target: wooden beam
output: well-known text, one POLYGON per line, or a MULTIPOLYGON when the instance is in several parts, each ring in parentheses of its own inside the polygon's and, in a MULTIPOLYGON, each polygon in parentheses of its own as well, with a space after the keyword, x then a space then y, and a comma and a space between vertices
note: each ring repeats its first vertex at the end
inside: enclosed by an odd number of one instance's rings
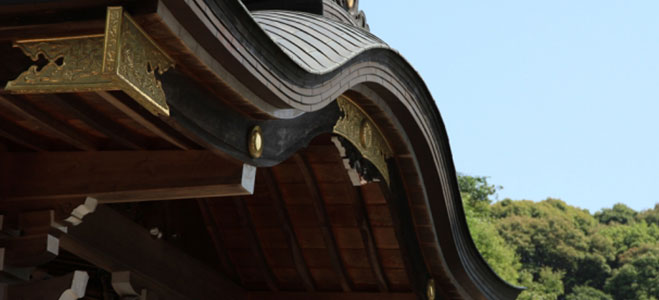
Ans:
POLYGON ((100 113, 87 104, 82 101, 82 99, 77 99, 71 95, 61 94, 56 94, 51 97, 58 105, 63 107, 88 125, 127 148, 129 149, 138 150, 144 149, 144 139, 123 127, 113 120, 100 113))
POLYGON ((113 203, 228 196, 252 194, 256 167, 227 160, 207 151, 198 151, 136 151, 9 153, 1 157, 1 165, 6 169, 0 183, 0 196, 4 196, 5 201, 43 200, 82 197, 93 197, 100 203, 113 203))
POLYGON ((87 215, 79 226, 69 227, 67 233, 60 232, 60 244, 61 248, 109 272, 130 271, 131 281, 133 277, 150 292, 160 295, 165 295, 171 299, 245 299, 246 295, 244 290, 205 264, 189 256, 177 248, 162 240, 153 238, 146 229, 108 207, 102 205, 97 207, 95 212, 87 215))
POLYGON ((281 196, 281 193, 272 173, 271 169, 261 169, 260 174, 264 180, 270 196, 273 201, 274 210, 277 214, 287 241, 295 266, 297 272, 300 277, 305 288, 309 292, 313 292, 316 290, 313 278, 309 270, 305 260, 300 246, 295 233, 284 201, 281 196))
POLYGON ((34 24, 7 26, 0 26, 0 41, 10 41, 43 38, 49 38, 55 36, 77 36, 103 33, 105 28, 105 19, 98 19, 96 20, 92 20, 73 22, 63 22, 43 24, 34 24))
POLYGON ((317 300, 415 300, 419 299, 414 293, 371 293, 351 292, 347 293, 333 292, 318 292, 314 293, 294 292, 280 292, 276 293, 268 292, 249 292, 247 299, 252 300, 306 300, 310 299, 317 300))
MULTIPOLYGON (((360 192, 358 192, 356 187, 350 187, 356 219, 370 264, 375 276, 380 292, 385 293, 389 291, 388 285, 380 259, 372 230, 364 201, 360 192)), ((347 184, 353 185, 348 180, 347 184)))
MULTIPOLYGON (((421 250, 413 220, 410 207, 405 188, 395 161, 392 159, 388 161, 388 168, 390 172, 391 183, 388 186, 384 181, 370 184, 377 184, 388 205, 391 215, 394 229, 398 242, 407 276, 412 290, 420 297, 426 294, 428 279, 432 277, 429 272, 421 250)), ((440 284, 435 290, 438 299, 452 299, 441 287, 441 281, 440 284)))
POLYGON ((0 300, 10 300, 14 299, 29 300, 55 299, 64 300, 74 300, 82 298, 85 296, 86 289, 89 278, 87 272, 81 271, 75 271, 75 272, 59 277, 43 280, 39 280, 10 285, 4 284, 0 286, 0 300))
POLYGON ((352 288, 346 272, 343 265, 331 226, 331 224, 319 189, 316 183, 316 180, 310 165, 306 159, 297 152, 293 157, 293 158, 299 169, 301 177, 303 178, 311 196, 312 203, 318 219, 320 227, 326 247, 329 253, 330 260, 334 270, 338 276, 340 285, 345 292, 350 292, 352 288))
POLYGON ((55 118, 28 102, 13 95, 5 94, 0 96, 0 104, 21 114, 25 117, 39 124, 43 127, 50 131, 63 141, 81 150, 93 151, 97 147, 89 141, 84 136, 77 132, 67 124, 55 118))
POLYGON ((250 212, 244 199, 236 197, 233 200, 236 210, 241 221, 242 227, 246 228, 249 234, 248 238, 253 255, 257 259, 262 271, 265 280, 270 290, 275 291, 279 290, 276 278, 266 260, 265 255, 261 246, 260 241, 252 220, 250 212))
POLYGON ((136 122, 163 139, 183 150, 187 150, 195 148, 195 145, 170 128, 165 125, 156 125, 163 123, 162 121, 148 112, 139 113, 145 109, 135 103, 130 104, 123 101, 108 92, 97 92, 98 95, 110 104, 128 116, 136 122))

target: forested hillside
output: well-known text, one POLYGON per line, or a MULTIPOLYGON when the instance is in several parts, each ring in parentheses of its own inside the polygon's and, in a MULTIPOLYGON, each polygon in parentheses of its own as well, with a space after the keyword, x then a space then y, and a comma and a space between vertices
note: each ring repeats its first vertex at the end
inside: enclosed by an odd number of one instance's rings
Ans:
POLYGON ((476 245, 490 265, 500 276, 512 284, 528 287, 517 299, 551 300, 555 299, 578 300, 659 300, 659 202, 650 210, 637 212, 621 203, 594 213, 571 206, 560 200, 550 198, 540 202, 506 199, 494 202, 492 198, 499 187, 488 184, 486 177, 458 176, 464 205, 471 233, 476 245))

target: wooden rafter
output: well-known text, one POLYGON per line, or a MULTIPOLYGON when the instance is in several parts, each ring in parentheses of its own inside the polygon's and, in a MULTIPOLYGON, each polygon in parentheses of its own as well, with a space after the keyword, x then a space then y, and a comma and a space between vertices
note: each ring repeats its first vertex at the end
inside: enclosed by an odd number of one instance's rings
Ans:
POLYGON ((247 200, 235 197, 233 201, 241 221, 243 227, 247 229, 248 233, 248 238, 253 255, 257 259, 267 285, 273 291, 277 291, 279 290, 276 278, 267 262, 258 236, 251 217, 251 214, 245 202, 247 200))
POLYGON ((81 150, 91 151, 96 150, 96 146, 85 137, 73 129, 67 124, 57 119, 28 102, 18 98, 16 96, 7 94, 3 95, 0 95, 0 105, 13 110, 36 123, 47 129, 63 141, 81 150))
POLYGON ((0 119, 0 135, 9 140, 17 144, 32 150, 39 151, 44 151, 48 148, 48 144, 44 142, 42 138, 23 128, 10 122, 0 119))
POLYGON ((80 225, 68 228, 68 233, 59 232, 60 247, 91 263, 109 272, 128 272, 150 292, 175 299, 245 299, 246 295, 243 289, 203 263, 190 257, 177 248, 162 240, 154 239, 146 229, 106 206, 99 206, 94 213, 85 216, 83 221, 80 225))
MULTIPOLYGON (((385 198, 392 218, 392 221, 407 275, 412 289, 417 295, 425 295, 427 286, 427 282, 430 277, 424 258, 420 255, 422 251, 420 247, 412 218, 411 211, 403 183, 396 167, 393 162, 389 162, 389 168, 391 176, 391 184, 389 185, 383 182, 378 183, 380 190, 385 198)), ((452 299, 442 288, 438 288, 434 291, 439 295, 438 299, 452 299)))
POLYGON ((240 282, 240 277, 226 249, 225 244, 218 228, 218 223, 213 214, 210 210, 209 203, 210 200, 205 198, 197 200, 204 223, 211 238, 224 272, 231 279, 235 282, 240 282))
POLYGON ((108 92, 98 92, 97 94, 107 102, 128 116, 136 122, 163 139, 183 150, 186 150, 195 148, 193 144, 175 132, 171 128, 167 128, 163 125, 156 125, 163 122, 159 119, 148 112, 140 113, 140 111, 144 111, 144 109, 136 103, 127 103, 119 99, 119 98, 108 92))
POLYGON ((310 165, 306 159, 297 152, 293 157, 293 158, 300 171, 301 177, 303 177, 311 198, 316 215, 319 221, 319 224, 327 250, 328 250, 331 263, 334 270, 338 276, 340 285, 345 292, 349 292, 352 290, 350 281, 343 265, 332 229, 330 221, 326 210, 324 201, 317 185, 316 180, 310 165))
POLYGON ((353 198, 353 203, 356 219, 370 264, 373 271, 380 291, 385 293, 389 291, 389 288, 379 256, 372 229, 369 221, 365 204, 360 192, 359 192, 352 186, 350 190, 351 197, 353 198))
POLYGON ((8 201, 56 199, 83 197, 93 197, 101 203, 110 203, 181 199, 243 195, 252 194, 255 168, 222 158, 208 151, 109 151, 107 152, 56 152, 34 153, 8 153, 2 156, 2 165, 5 170, 0 181, 0 194, 8 201))
POLYGON ((295 266, 297 272, 301 279, 306 290, 313 293, 316 289, 313 278, 310 272, 302 253, 302 251, 294 231, 284 200, 282 199, 280 191, 272 173, 271 169, 260 169, 260 175, 264 180, 273 203, 274 209, 279 219, 289 247, 295 266))
POLYGON ((143 145, 143 139, 132 132, 123 127, 83 102, 69 95, 64 94, 58 95, 56 94, 51 97, 58 105, 63 107, 74 114, 78 118, 93 128, 124 146, 130 149, 137 150, 144 149, 143 145))

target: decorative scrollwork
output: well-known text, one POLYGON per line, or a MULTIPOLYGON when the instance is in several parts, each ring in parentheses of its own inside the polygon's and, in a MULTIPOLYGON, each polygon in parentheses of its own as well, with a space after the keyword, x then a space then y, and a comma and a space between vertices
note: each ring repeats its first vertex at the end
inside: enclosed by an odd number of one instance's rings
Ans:
POLYGON ((102 36, 89 36, 72 38, 20 41, 16 42, 15 47, 19 48, 35 62, 42 56, 49 62, 40 69, 35 65, 31 66, 14 80, 8 83, 6 89, 18 93, 30 93, 61 92, 68 91, 74 84, 79 91, 93 90, 97 88, 105 86, 112 81, 102 76, 102 55, 103 37, 102 36))
POLYGON ((161 74, 174 65, 173 60, 161 50, 121 7, 108 7, 105 33, 101 35, 62 37, 48 39, 16 41, 14 45, 35 61, 42 55, 49 62, 40 69, 35 65, 31 66, 16 79, 7 83, 6 90, 15 93, 41 93, 122 90, 154 114, 170 114, 160 81, 156 78, 155 71, 161 74))
POLYGON ((142 105, 152 110, 161 107, 168 107, 165 99, 165 95, 160 82, 155 75, 156 70, 161 75, 173 65, 172 61, 139 27, 130 17, 124 14, 124 21, 121 25, 121 37, 119 55, 119 62, 117 70, 117 75, 123 79, 122 84, 127 85, 125 90, 131 96, 139 101, 148 101, 142 105))
POLYGON ((348 98, 344 96, 340 96, 337 100, 338 105, 343 114, 336 123, 333 129, 334 133, 343 137, 351 143, 359 152, 362 156, 376 167, 388 184, 389 182, 389 174, 386 160, 392 156, 392 151, 382 134, 375 124, 364 111, 355 104, 348 98))

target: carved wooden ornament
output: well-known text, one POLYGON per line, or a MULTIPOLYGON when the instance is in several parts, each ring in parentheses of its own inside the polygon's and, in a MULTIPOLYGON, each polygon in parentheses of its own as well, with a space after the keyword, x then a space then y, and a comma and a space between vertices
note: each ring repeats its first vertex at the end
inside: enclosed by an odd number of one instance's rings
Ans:
POLYGON ((380 130, 362 109, 345 96, 340 96, 337 100, 338 105, 343 114, 339 119, 333 129, 334 133, 345 138, 358 149, 362 156, 373 164, 378 170, 389 185, 389 174, 386 159, 392 157, 392 151, 380 130))
POLYGON ((48 62, 40 71, 36 65, 31 66, 14 80, 7 83, 5 89, 13 93, 50 93, 123 90, 153 114, 169 115, 169 110, 161 84, 155 75, 156 70, 160 75, 174 65, 173 61, 135 22, 121 7, 108 7, 104 34, 15 41, 14 46, 19 48, 35 62, 41 54, 48 62))

